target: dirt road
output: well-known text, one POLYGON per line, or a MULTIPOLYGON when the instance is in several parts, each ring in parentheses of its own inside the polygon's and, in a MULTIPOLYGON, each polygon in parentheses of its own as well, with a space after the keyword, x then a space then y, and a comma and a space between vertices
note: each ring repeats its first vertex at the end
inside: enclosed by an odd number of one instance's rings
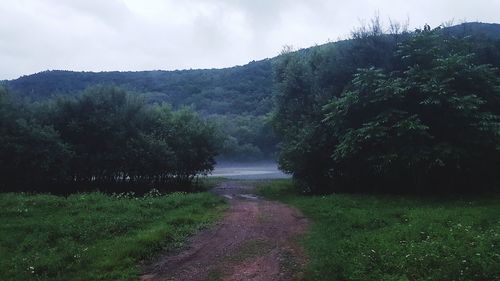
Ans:
POLYGON ((187 248, 178 254, 165 256, 146 268, 141 280, 146 281, 172 280, 185 281, 209 280, 240 281, 246 280, 261 281, 288 280, 301 280, 303 267, 306 262, 305 256, 297 241, 307 228, 308 222, 297 210, 283 204, 264 200, 252 194, 252 186, 239 182, 224 182, 214 189, 216 193, 227 198, 230 207, 222 221, 212 229, 201 232, 190 240, 187 248))

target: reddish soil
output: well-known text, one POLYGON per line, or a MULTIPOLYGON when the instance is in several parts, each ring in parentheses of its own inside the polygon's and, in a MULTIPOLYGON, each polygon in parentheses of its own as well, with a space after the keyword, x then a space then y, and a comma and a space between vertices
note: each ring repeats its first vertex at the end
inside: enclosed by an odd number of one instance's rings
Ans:
POLYGON ((264 200, 251 194, 252 186, 237 182, 224 182, 214 189, 216 193, 227 198, 230 206, 222 221, 216 227, 201 232, 190 240, 186 249, 176 254, 167 254, 146 268, 140 280, 147 281, 172 280, 185 281, 209 280, 240 281, 246 280, 259 281, 290 280, 302 280, 302 272, 306 259, 302 249, 297 243, 298 238, 305 232, 308 226, 307 220, 295 209, 283 204, 264 200))

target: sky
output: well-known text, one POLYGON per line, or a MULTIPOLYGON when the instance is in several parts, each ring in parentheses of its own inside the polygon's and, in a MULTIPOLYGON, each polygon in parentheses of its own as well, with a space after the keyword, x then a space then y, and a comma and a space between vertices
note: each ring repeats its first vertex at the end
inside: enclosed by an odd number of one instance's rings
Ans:
POLYGON ((394 21, 405 22, 409 19, 410 28, 420 27, 427 23, 434 27, 453 20, 456 24, 465 21, 500 22, 500 0, 274 0, 0 0, 0 81, 47 70, 102 71, 120 71, 163 70, 228 67, 275 56, 286 46, 292 46, 297 49, 347 38, 353 29, 370 20, 377 13, 387 24, 389 17, 394 21))

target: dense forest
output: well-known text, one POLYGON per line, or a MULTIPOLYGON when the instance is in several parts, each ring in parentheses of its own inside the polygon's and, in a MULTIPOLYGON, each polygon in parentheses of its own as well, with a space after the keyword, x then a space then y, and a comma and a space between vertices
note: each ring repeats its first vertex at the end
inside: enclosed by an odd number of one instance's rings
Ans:
POLYGON ((437 28, 432 30, 429 26, 411 33, 384 33, 378 21, 374 21, 370 27, 355 31, 353 39, 339 44, 322 46, 307 53, 285 53, 275 61, 275 74, 277 105, 274 121, 277 132, 283 139, 279 159, 281 167, 292 174, 305 192, 387 192, 408 193, 470 191, 497 189, 500 182, 498 171, 500 163, 500 38, 477 31, 477 25, 473 25, 475 33, 467 34, 456 31, 464 28, 443 29, 437 28))
POLYGON ((45 191, 64 193, 94 189, 111 191, 126 190, 145 191, 155 188, 168 191, 189 186, 195 176, 209 172, 213 169, 215 158, 220 149, 220 141, 215 126, 188 109, 172 110, 170 106, 147 105, 139 98, 114 87, 97 86, 88 89, 79 97, 59 99, 37 104, 16 103, 5 89, 0 88, 0 165, 0 191, 16 190, 45 191))

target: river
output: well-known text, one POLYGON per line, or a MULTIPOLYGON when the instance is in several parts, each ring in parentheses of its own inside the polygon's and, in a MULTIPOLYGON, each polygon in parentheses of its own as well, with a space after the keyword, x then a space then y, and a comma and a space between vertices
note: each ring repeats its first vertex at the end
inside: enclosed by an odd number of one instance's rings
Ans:
POLYGON ((221 163, 217 164, 213 172, 208 177, 222 177, 232 179, 248 179, 252 180, 265 179, 279 179, 290 178, 290 175, 286 174, 279 170, 277 164, 272 162, 259 162, 255 163, 221 163))

